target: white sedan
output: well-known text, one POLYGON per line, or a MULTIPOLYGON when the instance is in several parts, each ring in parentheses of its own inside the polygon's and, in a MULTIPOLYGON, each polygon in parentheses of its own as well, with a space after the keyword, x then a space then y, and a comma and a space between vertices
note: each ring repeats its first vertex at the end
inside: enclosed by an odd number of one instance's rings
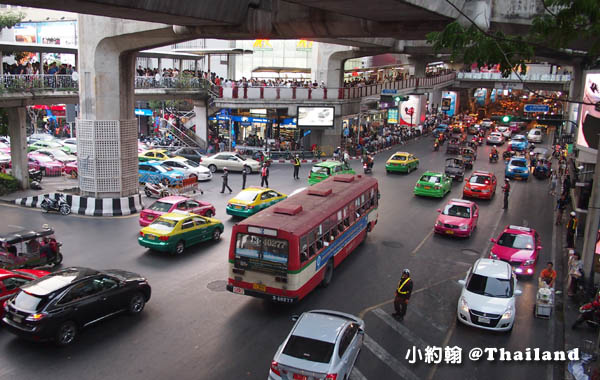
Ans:
POLYGON ((180 157, 181 158, 170 158, 161 162, 161 165, 183 172, 186 178, 196 177, 198 181, 207 181, 212 179, 212 175, 211 171, 207 168, 199 164, 194 161, 180 157))
POLYGON ((500 133, 506 138, 510 138, 512 134, 512 132, 508 126, 500 126, 496 128, 496 131, 500 133))
POLYGON ((499 260, 481 258, 476 261, 472 268, 468 271, 464 280, 460 280, 459 284, 463 286, 457 307, 457 319, 464 324, 482 329, 511 332, 515 320, 516 308, 515 297, 522 294, 521 290, 517 289, 517 279, 509 263, 499 260))
POLYGON ((504 138, 502 134, 498 132, 491 132, 487 138, 487 145, 503 145, 504 143, 504 138))
POLYGON ((302 314, 299 318, 286 339, 277 351, 271 363, 268 380, 294 379, 348 379, 363 343, 365 325, 363 320, 350 314, 329 310, 313 310, 302 314))

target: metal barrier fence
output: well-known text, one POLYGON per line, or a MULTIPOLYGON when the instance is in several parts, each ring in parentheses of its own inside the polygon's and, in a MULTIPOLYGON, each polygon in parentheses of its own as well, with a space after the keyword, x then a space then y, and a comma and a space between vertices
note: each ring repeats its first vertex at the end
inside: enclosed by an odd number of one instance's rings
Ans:
MULTIPOLYGON (((74 80, 72 75, 44 74, 45 75, 33 74, 5 74, 0 77, 0 91, 27 91, 36 90, 78 91, 78 80, 74 80)), ((195 77, 186 76, 174 77, 164 77, 157 80, 155 77, 150 77, 136 76, 134 80, 135 89, 151 89, 162 88, 185 89, 193 89, 200 88, 210 90, 214 90, 212 84, 207 80, 195 77)))
POLYGON ((395 89, 399 90, 406 89, 429 88, 448 82, 453 81, 456 77, 455 73, 448 74, 435 77, 426 77, 412 78, 405 80, 383 83, 359 87, 327 88, 293 87, 218 87, 218 97, 225 99, 251 99, 284 100, 288 99, 299 100, 313 100, 356 99, 368 96, 379 95, 385 89, 395 89))

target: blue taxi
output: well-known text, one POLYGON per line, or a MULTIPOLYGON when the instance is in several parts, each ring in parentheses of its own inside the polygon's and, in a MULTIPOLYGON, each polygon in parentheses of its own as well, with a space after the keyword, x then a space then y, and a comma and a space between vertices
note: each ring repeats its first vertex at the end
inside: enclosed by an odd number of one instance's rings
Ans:
POLYGON ((139 162, 139 183, 157 183, 167 181, 169 185, 175 185, 184 180, 185 176, 183 172, 161 165, 162 162, 156 161, 152 161, 148 162, 139 162))
POLYGON ((505 177, 512 179, 522 179, 527 180, 529 176, 529 169, 527 159, 523 157, 513 157, 507 162, 505 170, 505 177))

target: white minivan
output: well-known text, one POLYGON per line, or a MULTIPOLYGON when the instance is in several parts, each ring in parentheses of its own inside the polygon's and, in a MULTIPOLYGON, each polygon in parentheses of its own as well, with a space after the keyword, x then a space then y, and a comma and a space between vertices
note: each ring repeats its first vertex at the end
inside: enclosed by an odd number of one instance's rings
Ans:
POLYGON ((517 289, 517 279, 509 263, 498 260, 483 258, 477 260, 473 266, 468 272, 464 280, 458 280, 463 286, 457 307, 457 320, 467 325, 483 329, 495 331, 511 331, 515 320, 516 308, 515 296, 521 295, 521 291, 517 289))
POLYGON ((534 143, 542 143, 543 139, 543 134, 541 130, 537 128, 535 128, 530 130, 527 136, 528 141, 534 143))

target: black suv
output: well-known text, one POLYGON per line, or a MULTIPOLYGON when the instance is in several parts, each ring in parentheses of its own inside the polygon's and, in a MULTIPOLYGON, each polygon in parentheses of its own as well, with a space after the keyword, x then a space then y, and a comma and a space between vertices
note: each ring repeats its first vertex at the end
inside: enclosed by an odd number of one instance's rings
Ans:
POLYGON ((54 340, 58 345, 65 346, 74 341, 80 329, 124 311, 133 314, 140 314, 151 295, 151 289, 146 279, 137 274, 121 270, 109 270, 101 271, 78 267, 70 267, 23 285, 18 293, 4 303, 5 315, 2 320, 9 331, 21 337, 37 340, 54 340))

